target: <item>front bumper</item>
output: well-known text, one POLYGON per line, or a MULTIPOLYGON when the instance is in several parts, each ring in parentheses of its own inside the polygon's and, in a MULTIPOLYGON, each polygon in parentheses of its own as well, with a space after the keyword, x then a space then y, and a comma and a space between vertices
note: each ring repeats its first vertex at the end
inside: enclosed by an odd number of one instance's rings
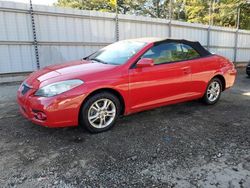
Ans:
POLYGON ((79 122, 78 121, 78 117, 81 105, 86 95, 75 91, 70 91, 60 95, 52 97, 37 97, 32 94, 36 91, 32 89, 24 94, 18 89, 17 96, 17 100, 21 114, 28 119, 34 123, 40 125, 48 127, 60 127, 77 126, 79 122), (42 120, 37 118, 37 112, 41 112, 46 115, 46 119, 42 120))

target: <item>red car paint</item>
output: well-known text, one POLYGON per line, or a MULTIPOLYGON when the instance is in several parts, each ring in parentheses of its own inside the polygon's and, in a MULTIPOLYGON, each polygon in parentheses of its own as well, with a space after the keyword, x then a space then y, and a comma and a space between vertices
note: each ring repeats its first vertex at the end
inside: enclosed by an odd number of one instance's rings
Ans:
POLYGON ((140 57, 143 54, 154 45, 154 41, 145 39, 144 40, 148 44, 125 63, 121 65, 103 64, 84 60, 80 60, 59 65, 50 66, 33 73, 24 81, 31 88, 24 96, 21 92, 23 86, 20 87, 17 93, 17 100, 22 114, 31 121, 37 124, 49 127, 54 127, 77 126, 81 107, 87 97, 94 92, 101 89, 110 89, 116 91, 120 95, 124 102, 124 116, 132 113, 166 105, 201 98, 204 94, 208 83, 214 76, 219 76, 225 80, 225 89, 231 87, 234 83, 236 75, 236 71, 233 64, 225 58, 217 55, 212 55, 205 57, 173 63, 164 64, 157 66, 130 68, 140 57), (84 81, 84 84, 58 95, 51 97, 41 97, 33 95, 38 89, 49 84, 70 79, 79 79, 84 81), (47 116, 42 120, 37 118, 37 114, 40 117, 47 116))

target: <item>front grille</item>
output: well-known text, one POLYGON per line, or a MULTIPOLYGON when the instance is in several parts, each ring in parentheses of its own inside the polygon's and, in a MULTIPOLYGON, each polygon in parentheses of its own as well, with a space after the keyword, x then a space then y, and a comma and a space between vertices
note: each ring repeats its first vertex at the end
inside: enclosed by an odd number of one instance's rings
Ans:
POLYGON ((24 95, 32 88, 30 87, 24 83, 23 85, 22 83, 22 87, 21 91, 22 95, 24 95))

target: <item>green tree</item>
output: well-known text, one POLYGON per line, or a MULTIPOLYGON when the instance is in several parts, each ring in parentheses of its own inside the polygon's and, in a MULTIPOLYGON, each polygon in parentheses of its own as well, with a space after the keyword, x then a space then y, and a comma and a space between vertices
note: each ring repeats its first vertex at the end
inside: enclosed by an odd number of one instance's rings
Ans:
MULTIPOLYGON (((89 10, 93 10, 107 12, 115 12, 116 10, 116 0, 58 0, 57 3, 54 4, 57 6, 64 7, 68 7, 80 9, 89 10)), ((118 8, 118 12, 122 14, 126 14, 129 12, 134 14, 138 14, 142 9, 142 7, 141 5, 147 0, 117 0, 118 8)))
POLYGON ((58 2, 54 4, 57 6, 64 7, 68 7, 75 8, 83 10, 94 10, 99 11, 110 12, 114 9, 115 5, 114 0, 113 1, 111 0, 58 0, 58 2))
POLYGON ((188 0, 184 1, 181 1, 185 3, 184 8, 185 6, 185 15, 186 21, 191 22, 207 24, 209 24, 210 19, 213 25, 231 27, 236 27, 237 13, 238 6, 239 7, 241 7, 240 22, 240 28, 243 29, 250 29, 250 5, 246 3, 246 0, 212 0, 208 1, 200 0, 188 0), (209 9, 211 6, 211 13, 209 17, 209 9))
POLYGON ((190 22, 199 23, 208 23, 209 21, 208 14, 209 16, 209 5, 206 0, 187 0, 185 3, 185 7, 186 21, 190 22))
MULTIPOLYGON (((213 25, 231 27, 235 27, 237 18, 237 8, 241 6, 240 23, 240 29, 250 29, 250 4, 246 4, 246 0, 172 0, 172 18, 176 20, 181 20, 189 22, 196 23, 209 24, 210 21, 213 25), (209 14, 209 9, 211 10, 211 14, 209 14)), ((122 14, 128 14, 148 16, 156 18, 169 18, 169 14, 170 10, 169 1, 171 0, 117 0, 118 8, 118 12, 122 14)), ((101 11, 108 12, 116 12, 116 0, 58 0, 55 6, 76 8, 80 9, 101 11)))
POLYGON ((242 10, 240 16, 240 29, 245 29, 250 30, 250 5, 246 5, 242 7, 241 10, 242 10))
MULTIPOLYGON (((119 13, 124 14, 145 15, 153 17, 164 18, 166 18, 168 14, 168 4, 169 0, 117 0, 118 10, 119 13)), ((64 7, 68 7, 87 10, 94 10, 108 12, 115 12, 116 6, 116 0, 59 0, 54 4, 57 6, 64 7)))

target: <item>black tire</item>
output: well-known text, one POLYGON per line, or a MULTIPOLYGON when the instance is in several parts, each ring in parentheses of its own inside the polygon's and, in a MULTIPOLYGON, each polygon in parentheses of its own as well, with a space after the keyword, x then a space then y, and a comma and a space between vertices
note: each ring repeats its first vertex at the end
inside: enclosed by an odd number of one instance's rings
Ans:
POLYGON ((220 98, 222 90, 222 83, 220 79, 218 78, 213 78, 208 84, 206 91, 202 99, 204 103, 208 105, 212 105, 218 102, 220 98), (218 83, 219 85, 219 93, 217 97, 213 100, 210 100, 209 96, 208 91, 213 83, 218 83))
POLYGON ((121 109, 120 101, 119 100, 116 96, 111 93, 107 92, 100 92, 102 93, 98 93, 92 96, 85 101, 80 112, 80 126, 81 126, 88 130, 89 132, 94 133, 98 133, 106 131, 112 128, 115 124, 119 116, 121 109), (114 118, 108 126, 101 128, 97 128, 93 126, 90 122, 88 117, 90 108, 94 103, 98 101, 104 100, 107 99, 113 102, 114 105, 116 110, 115 117, 112 118, 114 118))
POLYGON ((246 69, 246 73, 248 76, 249 78, 250 76, 250 60, 249 63, 247 65, 246 69))

